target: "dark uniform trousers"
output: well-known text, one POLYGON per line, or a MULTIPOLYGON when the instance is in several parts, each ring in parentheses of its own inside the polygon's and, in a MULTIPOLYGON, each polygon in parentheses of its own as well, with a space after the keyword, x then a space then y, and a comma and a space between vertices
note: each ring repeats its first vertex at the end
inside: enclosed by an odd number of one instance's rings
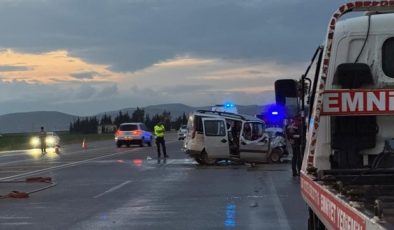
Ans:
POLYGON ((161 153, 160 144, 163 150, 164 156, 165 157, 167 157, 165 142, 164 137, 156 137, 156 141, 157 149, 158 157, 159 159, 161 157, 161 153))

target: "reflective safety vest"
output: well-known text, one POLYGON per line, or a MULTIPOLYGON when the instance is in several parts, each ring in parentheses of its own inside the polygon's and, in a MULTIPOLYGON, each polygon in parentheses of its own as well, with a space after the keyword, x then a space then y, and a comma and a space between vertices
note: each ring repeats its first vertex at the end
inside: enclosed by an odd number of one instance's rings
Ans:
POLYGON ((164 137, 165 128, 164 125, 159 125, 159 124, 155 126, 154 127, 154 135, 157 137, 164 137))

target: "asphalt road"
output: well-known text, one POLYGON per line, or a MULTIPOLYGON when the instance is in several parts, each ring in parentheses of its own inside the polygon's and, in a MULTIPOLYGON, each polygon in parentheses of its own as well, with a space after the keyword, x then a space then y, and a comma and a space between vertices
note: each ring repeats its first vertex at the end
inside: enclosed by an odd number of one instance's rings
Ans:
POLYGON ((181 142, 170 135, 167 139, 167 146, 170 157, 166 162, 157 163, 155 149, 150 147, 115 148, 114 142, 108 141, 88 143, 88 149, 82 149, 80 145, 72 145, 62 148, 59 156, 53 150, 43 157, 39 151, 29 150, 0 153, 0 195, 5 195, 14 190, 27 192, 36 191, 28 198, 22 199, 8 198, 0 199, 0 229, 215 229, 307 229, 307 208, 300 195, 298 179, 291 178, 290 164, 263 164, 253 168, 245 165, 232 165, 200 166, 181 152, 181 142), (27 177, 52 177, 53 184, 39 183, 23 183, 27 177))

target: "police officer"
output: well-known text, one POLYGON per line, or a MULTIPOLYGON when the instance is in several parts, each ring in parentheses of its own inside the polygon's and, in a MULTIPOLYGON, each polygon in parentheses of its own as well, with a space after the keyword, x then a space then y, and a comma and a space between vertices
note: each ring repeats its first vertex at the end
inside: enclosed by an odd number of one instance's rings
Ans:
POLYGON ((287 138, 289 141, 292 147, 293 156, 292 159, 292 172, 293 176, 299 176, 300 170, 301 170, 302 160, 300 145, 301 145, 300 130, 297 123, 293 120, 287 127, 286 129, 287 133, 287 138))
POLYGON ((46 132, 44 131, 44 127, 41 127, 41 130, 39 136, 40 141, 41 149, 42 154, 45 154, 46 152, 46 132))
POLYGON ((158 124, 154 126, 154 133, 156 137, 156 143, 157 147, 158 159, 160 159, 161 155, 160 144, 161 146, 164 154, 164 158, 168 158, 168 156, 166 152, 165 140, 164 139, 165 128, 163 122, 159 122, 158 124))

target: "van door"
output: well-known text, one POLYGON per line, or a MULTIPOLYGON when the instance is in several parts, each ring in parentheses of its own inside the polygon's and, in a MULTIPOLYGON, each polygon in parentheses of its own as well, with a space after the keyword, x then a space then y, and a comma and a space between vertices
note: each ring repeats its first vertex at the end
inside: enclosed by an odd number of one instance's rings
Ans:
POLYGON ((229 144, 225 120, 222 118, 202 118, 204 134, 204 143, 206 152, 209 158, 229 158, 229 144))
POLYGON ((267 158, 269 150, 269 137, 264 133, 265 128, 265 124, 258 122, 244 122, 242 127, 240 139, 240 156, 241 160, 252 162, 263 162, 267 161, 267 158))

